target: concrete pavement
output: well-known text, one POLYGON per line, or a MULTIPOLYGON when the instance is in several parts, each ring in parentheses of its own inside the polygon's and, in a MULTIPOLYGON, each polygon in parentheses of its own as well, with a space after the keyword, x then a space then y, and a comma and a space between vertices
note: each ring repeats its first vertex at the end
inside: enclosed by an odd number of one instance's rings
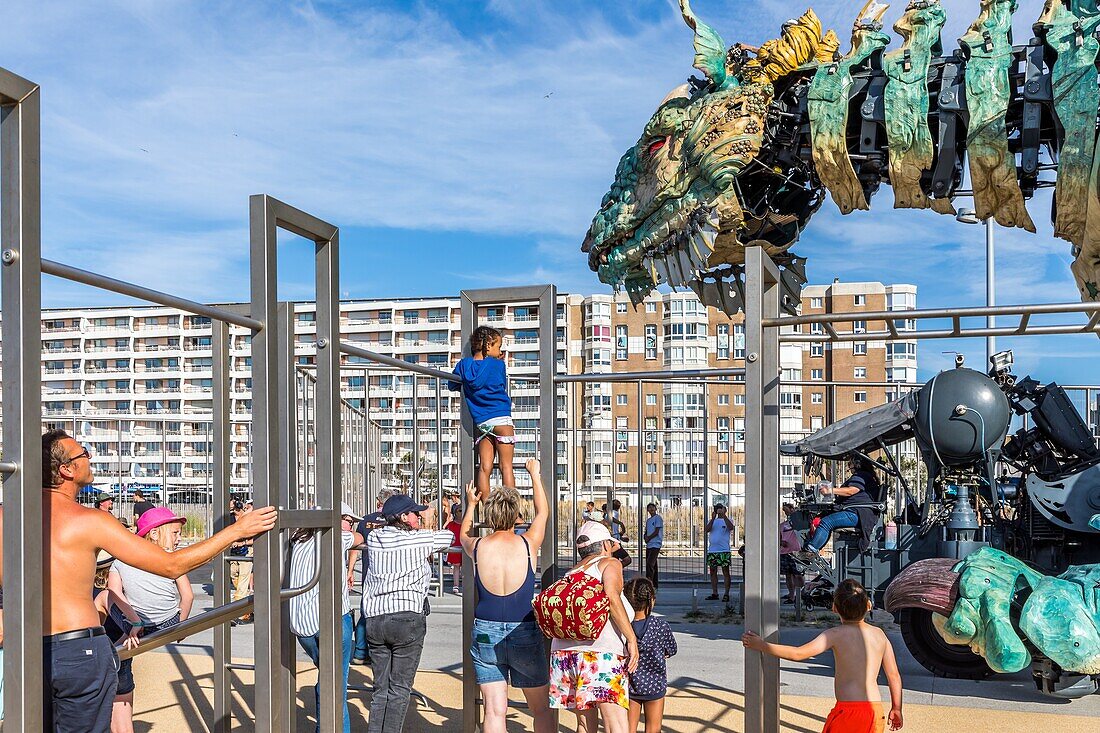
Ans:
MULTIPOLYGON (((1047 725, 1053 732, 1096 730, 1095 720, 1100 719, 1100 694, 1070 702, 1039 695, 1027 672, 980 682, 936 679, 913 660, 896 630, 888 633, 895 647, 905 686, 907 729, 944 731, 983 730, 1024 731, 1047 725)), ((743 629, 735 624, 694 622, 683 618, 693 607, 691 586, 663 586, 659 611, 667 616, 676 636, 680 652, 669 660, 670 695, 666 716, 666 731, 742 730, 744 649, 737 641, 743 629)), ((135 670, 138 681, 136 718, 161 730, 201 730, 210 718, 211 676, 211 634, 194 636, 181 644, 138 657, 135 670)), ((432 598, 428 636, 416 688, 427 696, 431 705, 410 714, 410 732, 443 726, 445 730, 457 730, 461 697, 461 599, 450 594, 441 599, 432 598)), ((818 731, 832 703, 832 659, 828 656, 802 663, 782 663, 781 689, 785 731, 818 731)), ((311 666, 301 652, 299 718, 313 707, 311 666)), ((233 629, 234 656, 249 662, 252 656, 252 626, 233 629)), ((251 673, 239 673, 237 716, 243 720, 251 714, 251 673)), ((785 628, 781 635, 784 643, 803 644, 819 631, 813 628, 785 628)), ((721 612, 725 604, 698 600, 709 593, 709 588, 699 588, 693 605, 704 611, 721 612)), ((196 613, 210 606, 209 597, 202 585, 196 585, 196 613)), ((515 710, 508 730, 524 730, 528 721, 521 710, 515 710)), ((352 667, 352 684, 369 684, 369 670, 352 667)), ((366 714, 366 697, 352 700, 352 706, 366 714)))

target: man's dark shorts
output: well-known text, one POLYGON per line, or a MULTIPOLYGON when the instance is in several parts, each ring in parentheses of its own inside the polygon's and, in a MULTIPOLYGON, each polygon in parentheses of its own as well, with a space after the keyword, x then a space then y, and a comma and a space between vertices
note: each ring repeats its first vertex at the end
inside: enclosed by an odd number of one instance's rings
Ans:
POLYGON ((112 644, 106 635, 56 642, 44 641, 43 649, 44 693, 44 729, 58 733, 99 733, 110 730, 112 708, 118 684, 119 659, 112 644))

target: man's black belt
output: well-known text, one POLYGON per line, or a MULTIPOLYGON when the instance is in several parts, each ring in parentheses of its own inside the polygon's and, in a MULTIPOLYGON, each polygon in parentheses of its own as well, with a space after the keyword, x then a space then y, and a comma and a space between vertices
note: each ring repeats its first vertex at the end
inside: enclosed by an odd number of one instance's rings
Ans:
POLYGON ((105 629, 101 626, 87 628, 64 632, 43 637, 43 643, 55 643, 88 638, 106 635, 105 629))

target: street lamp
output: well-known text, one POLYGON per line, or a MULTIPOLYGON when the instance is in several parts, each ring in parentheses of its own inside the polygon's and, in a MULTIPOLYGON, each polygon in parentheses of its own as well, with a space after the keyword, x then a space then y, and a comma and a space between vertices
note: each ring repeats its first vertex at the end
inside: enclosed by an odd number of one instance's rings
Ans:
MULTIPOLYGON (((994 257, 994 243, 993 218, 979 219, 973 209, 959 209, 956 217, 957 221, 967 224, 976 224, 984 222, 986 233, 986 303, 987 307, 995 306, 994 257)), ((985 371, 990 368, 992 355, 996 352, 995 337, 991 335, 986 337, 986 354, 985 371)), ((991 329, 995 327, 995 317, 989 314, 986 318, 986 326, 991 329)))

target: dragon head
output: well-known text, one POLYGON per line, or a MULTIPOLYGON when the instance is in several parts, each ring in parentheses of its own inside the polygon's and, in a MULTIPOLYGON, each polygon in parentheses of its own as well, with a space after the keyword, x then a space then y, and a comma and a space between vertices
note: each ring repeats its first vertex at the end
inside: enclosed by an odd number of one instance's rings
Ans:
POLYGON ((624 288, 636 304, 660 283, 691 288, 707 303, 734 314, 743 301, 743 269, 745 246, 763 246, 785 271, 784 284, 796 294, 805 277, 802 259, 786 252, 823 198, 811 164, 800 158, 789 135, 798 136, 780 102, 793 84, 807 84, 818 62, 833 60, 839 44, 832 30, 822 35, 820 22, 812 10, 785 24, 780 37, 756 48, 740 44, 727 48, 719 34, 695 16, 688 0, 680 0, 681 15, 694 33, 694 66, 705 74, 673 90, 658 107, 635 145, 622 156, 612 185, 593 220, 582 247, 600 280, 618 289, 624 288))

